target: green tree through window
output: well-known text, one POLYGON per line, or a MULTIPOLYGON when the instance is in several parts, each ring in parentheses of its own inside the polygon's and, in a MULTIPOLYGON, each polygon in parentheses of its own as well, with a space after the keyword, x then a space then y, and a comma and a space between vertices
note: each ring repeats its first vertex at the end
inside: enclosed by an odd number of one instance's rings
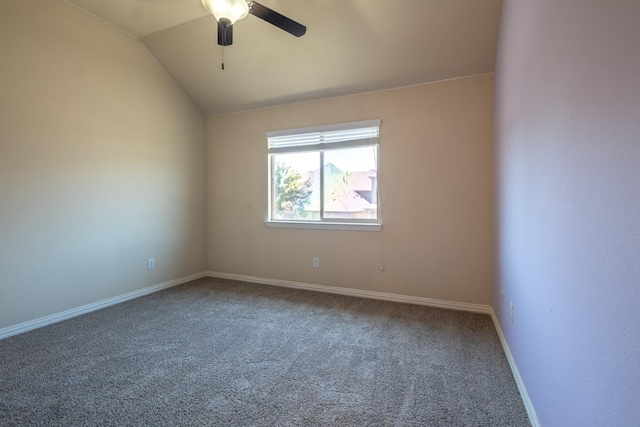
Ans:
POLYGON ((301 219, 306 217, 306 208, 310 203, 310 198, 312 193, 311 184, 311 175, 305 181, 299 173, 286 164, 278 161, 275 166, 275 206, 278 217, 290 219, 301 219))

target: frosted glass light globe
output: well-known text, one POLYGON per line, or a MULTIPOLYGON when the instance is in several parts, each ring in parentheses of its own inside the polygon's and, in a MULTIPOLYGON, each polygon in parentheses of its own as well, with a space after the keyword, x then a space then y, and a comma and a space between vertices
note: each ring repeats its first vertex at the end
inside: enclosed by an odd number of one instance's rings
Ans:
POLYGON ((249 9, 247 2, 244 0, 202 0, 204 7, 220 22, 221 19, 226 19, 230 21, 230 25, 232 25, 237 21, 247 16, 249 9))

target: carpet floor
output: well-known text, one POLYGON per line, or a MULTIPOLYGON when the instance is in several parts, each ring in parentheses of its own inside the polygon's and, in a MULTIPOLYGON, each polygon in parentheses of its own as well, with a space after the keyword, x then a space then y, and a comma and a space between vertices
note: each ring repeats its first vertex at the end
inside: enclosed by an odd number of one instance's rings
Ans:
POLYGON ((486 315, 208 278, 204 278, 0 341, 0 425, 121 425, 308 426, 529 426, 528 418, 490 316, 486 315))

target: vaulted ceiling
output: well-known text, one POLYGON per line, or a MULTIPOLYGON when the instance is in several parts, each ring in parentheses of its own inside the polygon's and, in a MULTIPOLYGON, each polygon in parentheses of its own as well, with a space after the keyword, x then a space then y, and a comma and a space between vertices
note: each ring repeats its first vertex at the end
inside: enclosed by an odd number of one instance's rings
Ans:
POLYGON ((221 114, 289 103, 392 88, 486 73, 494 71, 502 0, 259 0, 265 5, 307 26, 307 32, 303 37, 297 38, 251 15, 235 24, 233 45, 223 48, 217 44, 217 28, 215 20, 197 0, 65 0, 70 3, 139 38, 160 63, 205 115, 221 114), (225 70, 220 69, 224 54, 225 70))

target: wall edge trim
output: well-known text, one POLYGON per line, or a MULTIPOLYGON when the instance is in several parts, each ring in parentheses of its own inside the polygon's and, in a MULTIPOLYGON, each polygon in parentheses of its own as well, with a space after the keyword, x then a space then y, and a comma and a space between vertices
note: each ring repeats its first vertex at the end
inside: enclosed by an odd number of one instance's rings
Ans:
POLYGON ((205 272, 201 272, 147 287, 120 295, 53 314, 0 329, 0 340, 16 335, 46 326, 66 320, 123 302, 147 295, 168 288, 201 278, 206 276, 205 272))
POLYGON ((228 273, 224 273, 212 271, 206 273, 207 277, 227 279, 260 284, 314 291, 328 293, 350 296, 420 305, 470 312, 489 314, 493 311, 489 305, 476 304, 412 296, 381 292, 329 286, 258 277, 228 273))
POLYGON ((530 421, 533 427, 540 427, 541 425, 534 407, 518 369, 512 354, 497 317, 492 307, 491 308, 489 313, 491 317, 509 364, 526 410, 530 421))

